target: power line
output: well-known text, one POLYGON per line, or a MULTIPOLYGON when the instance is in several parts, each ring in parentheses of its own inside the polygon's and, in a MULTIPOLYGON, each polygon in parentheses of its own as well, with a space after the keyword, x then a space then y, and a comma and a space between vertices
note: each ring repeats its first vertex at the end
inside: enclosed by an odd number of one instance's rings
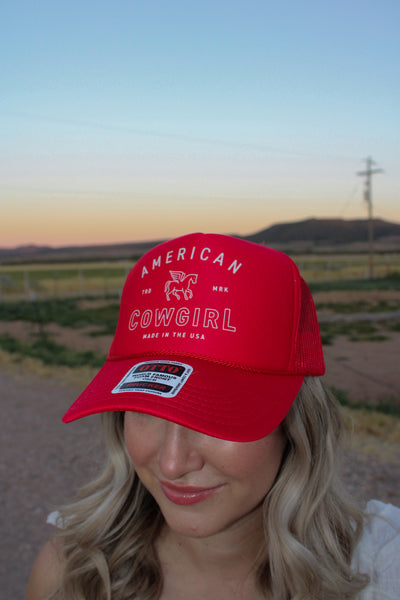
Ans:
POLYGON ((357 172, 357 175, 365 177, 365 183, 364 198, 367 204, 368 212, 368 227, 369 249, 369 278, 373 279, 374 261, 374 246, 373 223, 373 210, 371 189, 372 187, 372 175, 378 173, 384 173, 383 169, 379 168, 372 168, 372 166, 376 164, 370 156, 365 159, 366 163, 366 170, 364 171, 357 172))

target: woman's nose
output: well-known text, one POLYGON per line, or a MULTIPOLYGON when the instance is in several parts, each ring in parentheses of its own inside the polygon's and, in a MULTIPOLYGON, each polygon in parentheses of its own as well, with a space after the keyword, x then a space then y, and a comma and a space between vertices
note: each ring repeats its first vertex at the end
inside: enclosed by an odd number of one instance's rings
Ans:
POLYGON ((204 460, 198 443, 196 443, 197 433, 183 426, 171 422, 165 421, 164 435, 159 450, 159 464, 162 475, 167 479, 171 481, 176 480, 191 472, 200 470, 204 464, 204 460))

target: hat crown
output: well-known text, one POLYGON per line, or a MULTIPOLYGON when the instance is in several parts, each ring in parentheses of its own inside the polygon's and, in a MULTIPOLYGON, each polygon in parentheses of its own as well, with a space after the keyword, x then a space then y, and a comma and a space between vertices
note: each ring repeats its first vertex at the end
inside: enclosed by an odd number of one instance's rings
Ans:
POLYGON ((129 274, 122 294, 120 314, 116 332, 107 361, 93 380, 65 414, 63 420, 67 422, 96 412, 133 410, 163 418, 212 436, 235 441, 252 441, 268 435, 283 419, 297 395, 305 375, 323 375, 324 365, 315 307, 309 290, 292 260, 280 252, 236 238, 213 234, 191 234, 156 246, 140 259, 129 274))
POLYGON ((311 295, 294 262, 282 252, 236 238, 215 234, 195 233, 160 244, 144 255, 131 270, 123 290, 118 326, 108 358, 113 361, 138 356, 190 356, 238 368, 262 373, 318 375, 325 371, 315 307, 311 295))

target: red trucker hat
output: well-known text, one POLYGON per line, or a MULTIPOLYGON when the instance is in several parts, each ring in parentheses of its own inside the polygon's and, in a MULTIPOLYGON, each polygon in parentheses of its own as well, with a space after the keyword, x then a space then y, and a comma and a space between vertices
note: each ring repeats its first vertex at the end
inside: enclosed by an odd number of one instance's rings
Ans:
POLYGON ((68 422, 95 413, 107 411, 136 411, 160 417, 215 437, 235 441, 252 441, 266 436, 282 421, 296 397, 306 375, 317 376, 325 372, 321 342, 315 307, 309 290, 294 262, 286 255, 276 250, 227 235, 194 233, 162 243, 145 254, 130 271, 123 290, 117 328, 106 362, 97 375, 64 415, 63 421, 68 422))

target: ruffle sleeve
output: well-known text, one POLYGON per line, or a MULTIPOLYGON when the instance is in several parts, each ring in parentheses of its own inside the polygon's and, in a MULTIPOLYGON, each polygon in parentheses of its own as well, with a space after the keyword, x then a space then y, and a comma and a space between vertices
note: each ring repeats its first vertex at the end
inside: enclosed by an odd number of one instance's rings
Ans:
POLYGON ((376 500, 372 500, 367 503, 366 510, 367 519, 361 539, 356 549, 353 559, 353 568, 362 573, 367 573, 370 578, 370 585, 359 595, 358 600, 400 600, 400 509, 390 504, 386 504, 376 500))

